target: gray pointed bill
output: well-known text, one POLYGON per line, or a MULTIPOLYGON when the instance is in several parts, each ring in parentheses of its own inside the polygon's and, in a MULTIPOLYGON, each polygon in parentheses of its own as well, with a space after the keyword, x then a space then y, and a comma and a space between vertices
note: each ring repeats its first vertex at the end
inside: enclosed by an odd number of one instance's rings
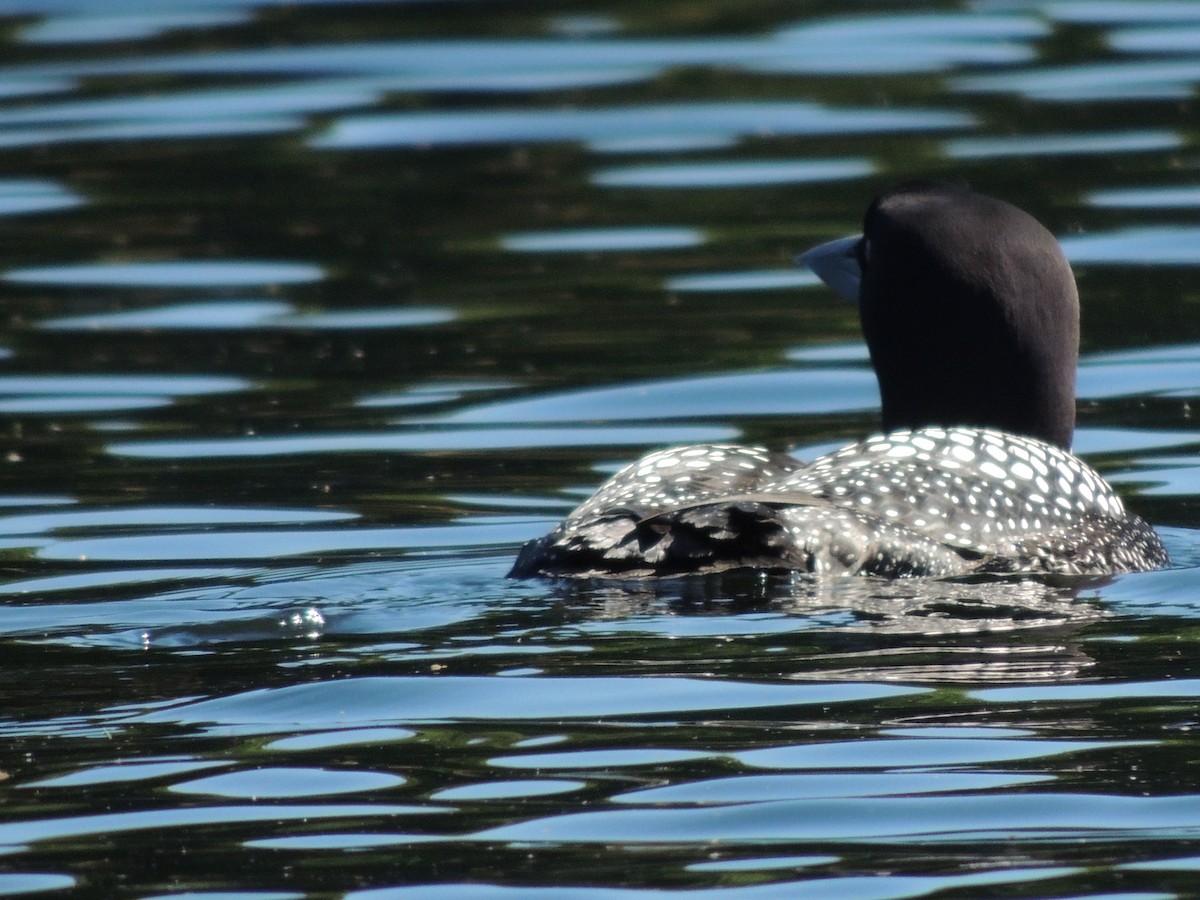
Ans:
POLYGON ((810 249, 797 257, 796 262, 807 267, 844 299, 858 305, 861 278, 862 274, 857 255, 857 247, 863 236, 855 235, 826 242, 810 249))

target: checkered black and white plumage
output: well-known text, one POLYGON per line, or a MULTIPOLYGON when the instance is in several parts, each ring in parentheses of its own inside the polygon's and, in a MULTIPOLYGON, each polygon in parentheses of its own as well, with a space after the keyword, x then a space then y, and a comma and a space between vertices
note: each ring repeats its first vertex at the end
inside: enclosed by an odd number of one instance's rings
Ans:
POLYGON ((1143 520, 1127 512, 1121 499, 1093 469, 1069 453, 1042 441, 986 429, 928 427, 872 437, 808 463, 758 448, 710 444, 656 451, 618 472, 550 534, 525 546, 514 568, 514 575, 657 576, 745 567, 790 569, 825 574, 868 574, 892 577, 963 575, 988 572, 1105 573, 1159 568, 1167 558, 1157 535, 1143 520))

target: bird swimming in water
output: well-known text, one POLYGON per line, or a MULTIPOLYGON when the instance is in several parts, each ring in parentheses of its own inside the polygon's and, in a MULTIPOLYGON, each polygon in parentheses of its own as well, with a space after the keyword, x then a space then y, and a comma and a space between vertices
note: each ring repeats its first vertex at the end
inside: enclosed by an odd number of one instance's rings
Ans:
POLYGON ((1099 474, 1069 451, 1075 424, 1075 380, 1079 340, 1079 303, 1072 271, 1055 237, 1029 214, 1003 201, 940 182, 914 180, 879 194, 866 213, 862 235, 821 244, 798 258, 842 296, 856 303, 880 390, 883 432, 808 463, 764 448, 705 443, 653 452, 616 473, 552 532, 523 546, 509 576, 654 577, 750 568, 892 577, 1019 573, 1112 573, 1156 569, 1168 564, 1167 554, 1153 528, 1131 512, 1099 474))

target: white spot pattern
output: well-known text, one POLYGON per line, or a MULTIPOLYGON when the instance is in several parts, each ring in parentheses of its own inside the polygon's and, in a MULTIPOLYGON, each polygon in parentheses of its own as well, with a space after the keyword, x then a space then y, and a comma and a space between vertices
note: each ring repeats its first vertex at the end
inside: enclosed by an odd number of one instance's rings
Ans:
MULTIPOLYGON (((714 571, 745 563, 739 558, 719 559, 720 548, 740 538, 732 509, 768 528, 773 517, 788 539, 757 552, 752 565, 881 574, 960 574, 985 565, 989 571, 1108 572, 1152 568, 1165 564, 1166 557, 1153 531, 1138 518, 1126 514, 1122 501, 1094 470, 1068 452, 1034 439, 984 429, 930 427, 873 436, 808 463, 760 448, 713 444, 658 450, 616 473, 542 542, 556 553, 587 552, 627 562, 625 570, 657 575, 670 557, 672 528, 689 528, 688 553, 695 553, 697 535, 710 535, 713 556, 689 568, 676 561, 679 571, 714 571), (656 522, 649 550, 640 523, 656 522)), ((573 570, 566 562, 557 574, 596 574, 573 570)))

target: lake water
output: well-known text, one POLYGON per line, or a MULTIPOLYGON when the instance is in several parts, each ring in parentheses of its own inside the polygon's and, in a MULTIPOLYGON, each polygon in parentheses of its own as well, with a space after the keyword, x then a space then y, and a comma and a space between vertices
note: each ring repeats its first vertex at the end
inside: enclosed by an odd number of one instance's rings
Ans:
POLYGON ((1200 4, 1178 0, 994 0, 921 6, 854 2, 332 2, 8 0, 0 5, 0 641, 0 896, 633 900, 637 898, 1156 898, 1200 896, 1200 148, 1200 4), (875 430, 878 399, 853 310, 790 261, 799 250, 854 230, 879 187, 916 174, 961 180, 1027 208, 1060 236, 1077 269, 1084 306, 1078 449, 1163 533, 1174 568, 1112 579, 952 583, 743 575, 636 583, 511 582, 504 577, 519 543, 545 531, 608 473, 645 450, 680 442, 735 439, 811 456, 875 430))

